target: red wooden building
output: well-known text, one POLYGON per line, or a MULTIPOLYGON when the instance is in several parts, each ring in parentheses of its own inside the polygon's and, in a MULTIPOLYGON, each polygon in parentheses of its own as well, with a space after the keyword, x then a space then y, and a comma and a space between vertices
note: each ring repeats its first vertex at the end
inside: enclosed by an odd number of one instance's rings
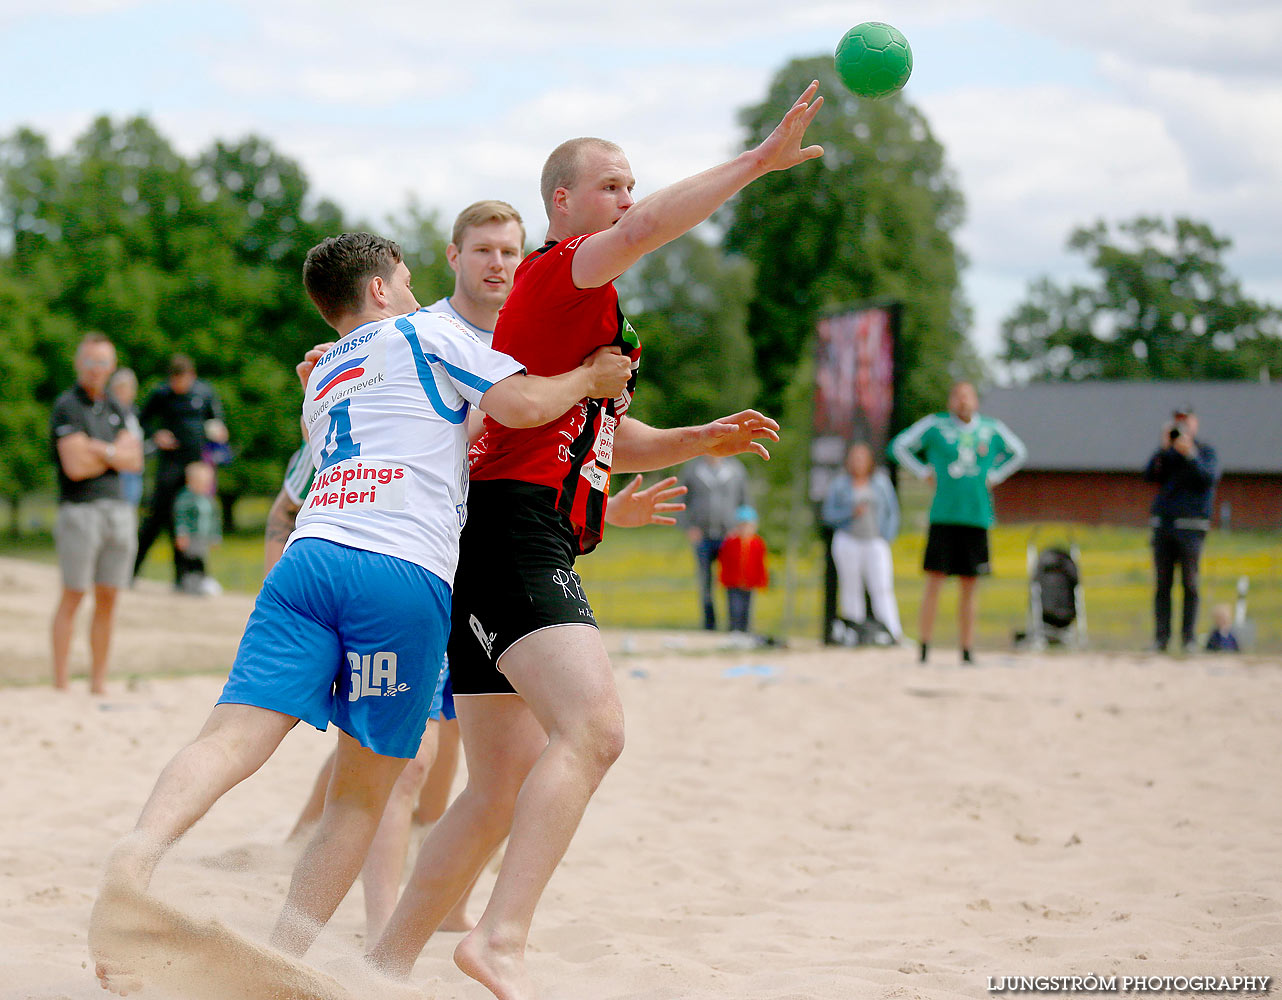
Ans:
POLYGON ((1145 526, 1156 487, 1143 481, 1142 472, 1175 408, 1191 404, 1199 416, 1199 438, 1216 447, 1222 475, 1215 497, 1216 520, 1220 527, 1282 529, 1282 383, 1214 382, 1097 382, 1043 383, 989 390, 981 401, 981 412, 1001 419, 1026 443, 1029 455, 1025 467, 993 491, 998 520, 1008 523, 1049 520, 1145 526))

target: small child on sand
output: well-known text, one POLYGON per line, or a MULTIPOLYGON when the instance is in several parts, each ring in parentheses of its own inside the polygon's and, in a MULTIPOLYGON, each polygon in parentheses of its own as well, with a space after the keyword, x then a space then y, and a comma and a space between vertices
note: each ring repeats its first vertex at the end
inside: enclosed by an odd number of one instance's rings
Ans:
POLYGON ((1228 604, 1220 604, 1215 606, 1213 613, 1216 628, 1208 635, 1205 648, 1209 652, 1240 652, 1239 641, 1233 631, 1233 610, 1228 604))
POLYGON ((724 540, 718 554, 721 584, 726 587, 729 609, 729 628, 731 632, 749 633, 752 593, 754 589, 764 589, 768 583, 768 572, 766 566, 766 548, 763 540, 757 532, 757 514, 751 506, 743 505, 736 510, 736 531, 724 540))
POLYGON ((187 465, 185 470, 186 486, 179 493, 174 504, 174 535, 175 557, 179 562, 179 589, 184 593, 202 595, 216 595, 222 592, 216 580, 206 574, 205 561, 211 549, 221 541, 221 531, 213 498, 215 485, 214 468, 204 461, 197 461, 187 465))

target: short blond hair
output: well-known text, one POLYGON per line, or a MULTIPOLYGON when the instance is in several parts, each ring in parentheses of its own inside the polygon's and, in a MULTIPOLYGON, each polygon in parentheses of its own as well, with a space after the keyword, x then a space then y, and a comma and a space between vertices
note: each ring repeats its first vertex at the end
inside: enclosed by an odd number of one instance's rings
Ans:
POLYGON ((466 230, 471 227, 496 222, 501 223, 516 222, 520 229, 520 244, 524 247, 526 236, 523 220, 516 208, 502 200, 483 200, 471 204, 460 212, 454 223, 451 240, 454 246, 461 249, 466 230))
POLYGON ((540 190, 547 214, 551 218, 554 193, 560 188, 572 188, 577 183, 582 166, 583 154, 590 147, 623 156, 623 149, 615 142, 595 137, 579 137, 567 140, 554 149, 546 161, 542 171, 540 190))

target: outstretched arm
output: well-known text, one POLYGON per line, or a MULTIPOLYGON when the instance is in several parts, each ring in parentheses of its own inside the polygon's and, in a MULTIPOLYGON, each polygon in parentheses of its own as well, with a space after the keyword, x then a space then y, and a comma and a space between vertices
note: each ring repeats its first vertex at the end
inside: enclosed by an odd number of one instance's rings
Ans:
POLYGON ((778 441, 779 424, 754 410, 746 410, 699 426, 665 429, 654 428, 632 417, 624 417, 615 434, 613 467, 615 472, 642 472, 669 467, 701 455, 725 456, 753 453, 768 461, 769 453, 761 440, 778 441))
POLYGON ((633 205, 613 227, 588 237, 576 252, 572 264, 572 277, 577 288, 595 288, 614 280, 641 257, 685 233, 708 218, 722 204, 748 184, 770 172, 784 170, 824 153, 819 145, 803 147, 805 132, 824 101, 816 95, 819 81, 814 81, 802 94, 772 133, 758 146, 722 164, 661 189, 633 205))
POLYGON ((688 491, 684 485, 677 485, 677 477, 671 476, 658 481, 644 490, 639 489, 643 477, 639 474, 623 488, 609 497, 605 513, 606 522, 617 527, 637 527, 649 524, 674 525, 677 519, 668 515, 685 510, 685 502, 673 502, 675 498, 683 495, 688 491))

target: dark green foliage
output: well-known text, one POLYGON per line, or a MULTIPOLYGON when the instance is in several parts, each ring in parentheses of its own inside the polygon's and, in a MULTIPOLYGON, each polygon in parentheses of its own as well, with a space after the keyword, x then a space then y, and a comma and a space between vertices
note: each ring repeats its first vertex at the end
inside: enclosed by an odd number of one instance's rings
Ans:
POLYGON ((1097 282, 1060 287, 1045 277, 1030 285, 1027 297, 1003 323, 1004 359, 1025 377, 1050 380, 1107 379, 1254 379, 1264 371, 1272 378, 1282 377, 1282 310, 1247 298, 1221 260, 1231 241, 1214 233, 1207 225, 1181 217, 1169 222, 1153 218, 1139 218, 1111 227, 1103 222, 1073 232, 1067 246, 1086 256, 1097 282))
MULTIPOLYGON (((71 362, 77 340, 88 330, 101 330, 115 342, 121 364, 135 368, 144 392, 163 378, 170 355, 181 351, 194 358, 201 376, 216 386, 226 407, 236 460, 220 472, 220 490, 234 494, 275 491, 284 461, 299 440, 297 382, 292 369, 305 348, 334 334, 320 320, 301 287, 301 265, 308 247, 344 227, 339 210, 330 203, 308 204, 306 179, 298 165, 253 135, 235 144, 220 143, 188 162, 142 117, 119 123, 98 118, 65 155, 52 155, 43 137, 22 129, 0 142, 0 297, 18 303, 4 312, 13 365, 23 365, 33 404, 42 410, 37 446, 6 432, 0 462, 12 466, 29 450, 48 466, 47 413, 54 396, 73 381, 71 362)), ((9 481, 22 493, 46 484, 48 469, 9 481)), ((5 419, 20 420, 11 407, 5 419)))
POLYGON ((640 335, 643 350, 639 388, 630 413, 658 427, 696 425, 746 408, 756 395, 752 350, 746 331, 746 305, 752 289, 752 267, 740 258, 729 258, 691 232, 650 254, 619 283, 623 308, 640 335))
POLYGON ((423 305, 428 305, 453 291, 454 275, 447 262, 446 247, 450 241, 452 220, 446 224, 436 210, 424 208, 412 198, 405 210, 397 217, 387 219, 385 232, 380 234, 397 241, 402 249, 404 260, 411 273, 412 286, 416 299, 423 305))

